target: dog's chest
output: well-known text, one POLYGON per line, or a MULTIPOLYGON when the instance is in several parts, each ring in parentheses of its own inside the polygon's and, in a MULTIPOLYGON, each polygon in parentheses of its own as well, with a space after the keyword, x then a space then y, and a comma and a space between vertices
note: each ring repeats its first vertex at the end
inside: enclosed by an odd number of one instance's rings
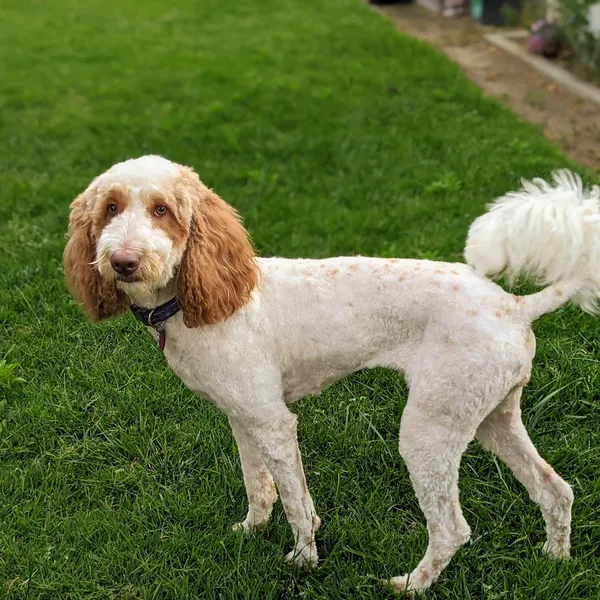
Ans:
MULTIPOLYGON (((210 396, 211 387, 211 365, 214 365, 215 357, 210 354, 201 342, 201 338, 198 334, 194 336, 186 335, 187 332, 179 331, 179 327, 167 327, 164 354, 168 364, 171 369, 189 389, 201 395, 210 396)), ((153 337, 158 337, 153 333, 153 337)))

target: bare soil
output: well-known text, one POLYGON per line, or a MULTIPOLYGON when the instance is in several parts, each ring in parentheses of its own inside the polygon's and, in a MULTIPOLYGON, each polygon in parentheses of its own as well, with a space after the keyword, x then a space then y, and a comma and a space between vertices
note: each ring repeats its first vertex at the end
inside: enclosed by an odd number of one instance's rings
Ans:
POLYGON ((402 31, 426 41, 443 51, 462 68, 466 75, 489 95, 496 97, 524 118, 540 127, 546 137, 559 145, 564 152, 595 173, 600 174, 600 104, 584 99, 551 81, 523 62, 486 41, 483 36, 487 29, 477 24, 470 17, 443 18, 417 5, 394 5, 381 9, 402 31))
MULTIPOLYGON (((547 59, 550 62, 561 67, 579 79, 593 85, 600 86, 600 73, 592 70, 581 63, 570 49, 566 48, 555 58, 547 59)), ((524 51, 528 51, 527 44, 527 37, 520 39, 513 39, 514 42, 521 46, 524 51)))

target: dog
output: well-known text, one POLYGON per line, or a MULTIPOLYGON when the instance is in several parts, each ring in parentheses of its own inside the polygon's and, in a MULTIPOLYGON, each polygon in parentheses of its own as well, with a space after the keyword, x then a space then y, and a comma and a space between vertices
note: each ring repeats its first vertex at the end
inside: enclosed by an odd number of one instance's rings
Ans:
POLYGON ((249 506, 247 516, 236 527, 246 533, 266 526, 278 491, 294 536, 294 547, 285 558, 304 568, 318 563, 315 534, 321 524, 306 483, 297 438, 297 419, 287 406, 306 395, 315 394, 360 368, 387 367, 403 373, 409 385, 409 397, 401 420, 399 447, 428 527, 428 545, 425 555, 410 575, 395 576, 389 583, 397 590, 425 590, 435 581, 457 551, 471 536, 459 503, 458 472, 462 453, 474 438, 504 461, 542 510, 548 536, 543 549, 552 557, 569 557, 572 488, 541 458, 525 430, 520 413, 520 394, 530 378, 535 345, 531 322, 570 301, 595 314, 600 293, 600 188, 584 189, 579 177, 567 171, 555 172, 552 184, 536 179, 493 203, 470 227, 465 251, 466 265, 423 260, 347 257, 312 260, 257 257, 237 211, 204 185, 193 170, 158 156, 145 156, 116 164, 97 178, 72 202, 64 261, 66 280, 71 293, 95 321, 113 317, 130 308, 156 338, 172 370, 194 392, 207 398, 227 415, 238 446, 249 506), (518 296, 506 292, 489 278, 500 274, 528 276, 546 288, 532 295, 518 296))

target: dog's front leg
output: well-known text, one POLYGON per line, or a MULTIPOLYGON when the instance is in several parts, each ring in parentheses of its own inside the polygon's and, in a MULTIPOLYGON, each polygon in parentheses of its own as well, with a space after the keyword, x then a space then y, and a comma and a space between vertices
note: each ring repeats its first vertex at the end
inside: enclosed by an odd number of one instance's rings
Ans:
POLYGON ((264 462, 258 448, 247 433, 245 428, 235 421, 230 420, 231 427, 238 447, 248 501, 248 512, 246 518, 241 522, 234 525, 234 530, 242 530, 246 533, 264 528, 269 520, 273 505, 277 498, 277 494, 272 476, 264 462))
POLYGON ((320 521, 316 513, 307 487, 297 440, 297 418, 283 403, 276 407, 270 406, 268 412, 259 418, 255 414, 248 418, 230 418, 234 431, 241 428, 259 451, 278 488, 287 518, 293 531, 295 543, 294 548, 286 557, 301 567, 310 567, 316 565, 318 559, 315 541, 315 533, 320 525, 320 521))

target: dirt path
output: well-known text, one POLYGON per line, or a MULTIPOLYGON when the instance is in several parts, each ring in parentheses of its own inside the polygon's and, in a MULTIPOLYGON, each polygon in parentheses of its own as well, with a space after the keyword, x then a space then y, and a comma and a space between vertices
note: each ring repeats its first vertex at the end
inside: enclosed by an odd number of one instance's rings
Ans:
POLYGON ((539 125, 545 136, 559 145, 563 151, 594 172, 600 175, 600 105, 580 97, 550 81, 520 60, 489 43, 483 37, 484 29, 469 18, 443 19, 419 6, 411 5, 393 5, 382 10, 402 31, 424 40, 441 49, 462 68, 466 75, 489 95, 498 98, 530 122, 539 125))

